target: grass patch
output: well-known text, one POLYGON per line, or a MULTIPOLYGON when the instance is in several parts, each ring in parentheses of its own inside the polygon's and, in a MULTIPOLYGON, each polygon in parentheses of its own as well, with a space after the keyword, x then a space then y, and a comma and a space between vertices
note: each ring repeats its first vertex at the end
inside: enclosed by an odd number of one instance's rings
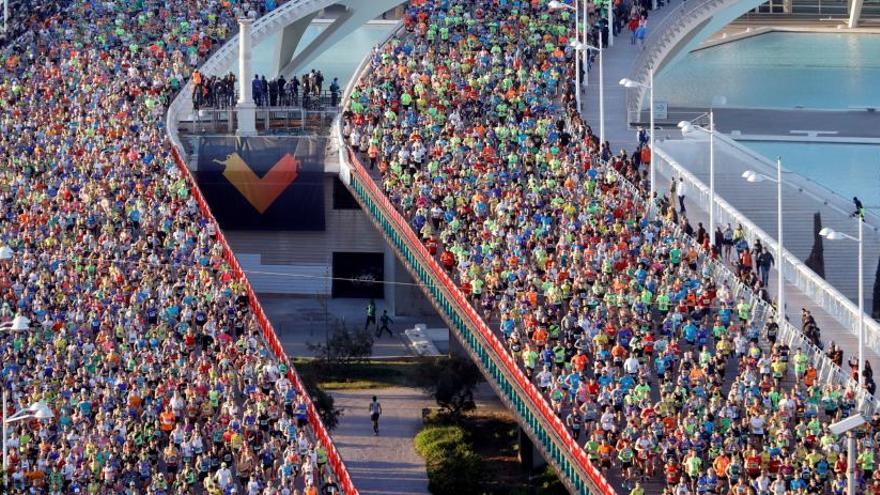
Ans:
POLYGON ((426 361, 420 358, 393 360, 367 360, 363 362, 346 365, 343 369, 338 369, 319 366, 315 359, 295 358, 294 364, 299 373, 304 377, 314 379, 323 390, 376 389, 400 386, 407 387, 416 387, 416 370, 426 361))

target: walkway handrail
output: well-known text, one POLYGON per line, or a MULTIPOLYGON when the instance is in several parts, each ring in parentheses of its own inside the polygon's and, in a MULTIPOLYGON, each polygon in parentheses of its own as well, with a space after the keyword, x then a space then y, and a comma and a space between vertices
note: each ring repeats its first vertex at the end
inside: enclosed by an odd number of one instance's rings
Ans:
MULTIPOLYGON (((584 451, 570 435, 561 421, 535 386, 525 375, 495 334, 467 300, 459 288, 428 251, 425 245, 418 239, 410 226, 374 181, 352 150, 345 145, 345 159, 342 169, 348 168, 348 177, 342 176, 351 185, 359 184, 377 207, 380 221, 388 222, 408 250, 416 256, 414 269, 424 276, 439 282, 433 286, 455 305, 454 312, 463 318, 463 323, 475 331, 495 357, 492 361, 501 362, 503 372, 523 393, 529 403, 528 408, 539 413, 541 423, 549 425, 554 436, 552 443, 558 450, 562 445, 567 451, 547 452, 552 455, 557 454, 574 460, 578 469, 585 474, 594 489, 585 486, 576 487, 580 493, 599 493, 603 495, 616 495, 615 490, 589 460, 584 451)), ((361 191, 360 187, 353 187, 358 198, 361 191)))
MULTIPOLYGON (((349 495, 357 495, 358 493, 344 464, 302 382, 298 374, 284 351, 275 331, 245 274, 221 230, 217 228, 216 235, 223 249, 223 257, 232 269, 235 278, 243 283, 247 291, 250 308, 254 313, 267 345, 271 348, 277 360, 286 365, 288 369, 287 376, 297 391, 306 399, 308 420, 316 439, 327 449, 328 462, 344 494, 349 495)), ((192 174, 182 158, 178 147, 172 146, 171 151, 179 173, 185 177, 202 215, 217 227, 219 225, 213 215, 192 174)))
MULTIPOLYGON (((810 363, 816 368, 819 382, 833 382, 855 391, 856 403, 863 414, 870 416, 875 411, 880 411, 880 402, 857 383, 850 375, 846 373, 815 345, 805 337, 803 333, 786 320, 780 322, 775 308, 769 305, 749 287, 739 280, 729 266, 716 260, 706 259, 706 253, 693 237, 684 233, 678 225, 663 220, 664 224, 674 231, 676 239, 690 247, 695 248, 700 255, 702 262, 710 264, 713 280, 727 282, 734 297, 741 297, 752 305, 752 321, 763 323, 772 315, 779 324, 778 341, 786 343, 792 349, 800 348, 808 358, 810 363)), ((644 204, 644 200, 634 185, 614 169, 608 167, 621 186, 628 190, 636 202, 644 204)), ((690 173, 685 170, 683 175, 695 189, 700 190, 703 194, 708 195, 708 189, 690 173)), ((668 155, 657 147, 654 156, 665 161, 668 155)), ((662 171, 658 166, 658 171, 662 171)))
MULTIPOLYGON (((792 283, 849 331, 857 336, 859 313, 858 307, 835 287, 817 274, 797 257, 785 250, 783 260, 783 270, 786 280, 792 283)), ((753 244, 756 239, 760 239, 763 244, 775 252, 778 246, 774 237, 759 227, 727 201, 715 194, 716 204, 715 212, 718 224, 729 223, 738 223, 743 225, 748 241, 753 244)), ((670 168, 668 176, 681 175, 699 192, 700 205, 708 210, 709 189, 704 183, 668 154, 658 147, 657 154, 670 168)), ((864 317, 866 344, 880 354, 880 324, 866 313, 864 317)), ((716 139, 730 139, 717 134, 716 139)), ((663 173, 663 163, 657 169, 663 173)), ((730 143, 737 148, 741 146, 736 143, 730 143)))
MULTIPOLYGON (((836 310, 849 307, 853 325, 841 323, 852 331, 857 328, 857 319, 858 309, 844 296, 832 286, 822 279, 786 249, 783 253, 782 268, 786 279, 792 282, 827 312, 840 321, 847 313, 836 310), (811 283, 816 285, 811 289, 807 286, 811 283), (803 272, 804 278, 799 277, 803 272)), ((832 378, 836 382, 855 390, 859 398, 859 402, 866 411, 880 410, 880 405, 875 397, 858 387, 857 382, 837 366, 818 348, 804 337, 801 331, 786 321, 782 322, 777 318, 780 325, 780 335, 786 334, 787 343, 795 347, 800 347, 811 359, 819 374, 819 379, 832 378)), ((654 151, 656 171, 667 177, 683 177, 696 194, 688 195, 702 208, 708 211, 709 201, 709 189, 702 181, 675 160, 658 146, 654 151)), ((760 239, 763 245, 775 253, 778 245, 775 240, 721 197, 715 195, 716 207, 715 212, 717 224, 738 223, 742 225, 750 245, 754 244, 756 239, 760 239)), ((866 342, 874 349, 880 348, 880 328, 874 320, 865 317, 866 330, 866 342)))

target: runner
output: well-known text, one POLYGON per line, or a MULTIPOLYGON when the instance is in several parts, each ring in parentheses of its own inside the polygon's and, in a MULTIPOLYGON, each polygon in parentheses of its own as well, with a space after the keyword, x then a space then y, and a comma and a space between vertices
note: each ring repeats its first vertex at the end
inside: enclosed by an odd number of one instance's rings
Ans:
POLYGON ((373 427, 374 435, 377 436, 379 435, 379 420, 382 413, 382 409, 381 405, 378 401, 377 396, 373 396, 372 401, 369 406, 370 419, 372 423, 373 427))

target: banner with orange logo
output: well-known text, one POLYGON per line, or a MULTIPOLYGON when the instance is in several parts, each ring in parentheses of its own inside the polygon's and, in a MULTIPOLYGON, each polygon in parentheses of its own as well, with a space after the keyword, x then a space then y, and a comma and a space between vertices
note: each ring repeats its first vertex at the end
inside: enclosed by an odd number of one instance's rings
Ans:
POLYGON ((295 230, 320 231, 325 229, 324 208, 324 151, 327 143, 325 137, 275 136, 241 138, 229 136, 225 137, 205 137, 200 139, 197 168, 194 175, 221 228, 229 230, 295 230))

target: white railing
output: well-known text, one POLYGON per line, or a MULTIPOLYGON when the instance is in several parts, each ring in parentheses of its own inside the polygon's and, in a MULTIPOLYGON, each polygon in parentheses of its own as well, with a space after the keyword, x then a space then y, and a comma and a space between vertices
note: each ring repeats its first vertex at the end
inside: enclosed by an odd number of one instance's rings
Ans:
MULTIPOLYGON (((794 285, 851 333, 857 335, 858 330, 859 312, 857 306, 790 252, 785 249, 782 260, 776 260, 782 267, 785 280, 794 285)), ((710 195, 709 188, 705 184, 687 169, 658 147, 655 151, 657 172, 668 178, 681 177, 689 184, 691 191, 688 196, 704 210, 708 212, 710 195)), ((760 239, 762 244, 775 253, 777 244, 773 236, 769 235, 725 200, 716 194, 714 209, 716 224, 721 225, 728 223, 742 225, 749 243, 753 245, 756 240, 760 239)), ((880 325, 868 315, 865 315, 865 344, 880 355, 880 325)))
MULTIPOLYGON (((880 404, 875 397, 868 393, 864 388, 860 388, 855 380, 832 361, 822 350, 806 339, 802 332, 787 321, 780 321, 775 308, 769 305, 749 287, 743 284, 730 267, 719 261, 709 258, 693 237, 686 234, 678 225, 664 221, 664 225, 673 231, 676 239, 686 246, 695 248, 699 255, 700 266, 706 264, 710 267, 711 277, 717 282, 726 282, 734 299, 742 298, 752 306, 752 321, 762 325, 768 318, 773 317, 779 323, 778 342, 784 342, 793 351, 800 349, 808 356, 810 363, 817 369, 817 383, 833 383, 841 385, 845 389, 855 390, 857 408, 868 417, 880 409, 880 404)), ((611 167, 606 167, 617 179, 619 184, 631 194, 635 201, 644 202, 635 186, 611 167)), ((692 181, 692 177, 684 176, 696 190, 697 184, 692 181)), ((666 155, 657 148, 654 158, 662 158, 659 154, 666 155)))

